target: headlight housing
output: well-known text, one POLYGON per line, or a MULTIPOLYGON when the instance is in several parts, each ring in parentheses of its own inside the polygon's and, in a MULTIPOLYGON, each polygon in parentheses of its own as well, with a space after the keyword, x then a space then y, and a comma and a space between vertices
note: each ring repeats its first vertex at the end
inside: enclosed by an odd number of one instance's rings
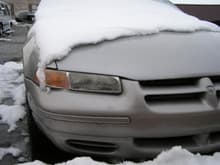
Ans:
MULTIPOLYGON (((50 69, 46 69, 45 72, 45 80, 46 86, 53 88, 60 88, 72 90, 77 91, 88 92, 103 93, 116 94, 120 94, 122 91, 122 87, 121 82, 119 77, 109 76, 94 74, 83 73, 73 72, 67 72, 54 70, 50 69)), ((34 81, 39 82, 37 78, 37 76, 34 81)))

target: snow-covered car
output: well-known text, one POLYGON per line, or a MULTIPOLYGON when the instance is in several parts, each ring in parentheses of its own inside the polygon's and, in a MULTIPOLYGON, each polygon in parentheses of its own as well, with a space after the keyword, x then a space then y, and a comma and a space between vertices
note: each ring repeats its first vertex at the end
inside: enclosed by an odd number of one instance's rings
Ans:
POLYGON ((2 34, 7 34, 11 32, 12 21, 12 17, 11 17, 9 8, 7 3, 0 1, 0 36, 4 35, 2 34))
POLYGON ((92 155, 127 158, 140 158, 151 157, 173 146, 180 145, 194 152, 207 152, 214 151, 220 148, 220 109, 219 105, 220 91, 220 56, 219 52, 220 44, 220 27, 210 22, 200 20, 184 13, 168 1, 164 0, 82 0, 78 1, 66 0, 42 0, 36 13, 36 21, 29 33, 27 42, 23 50, 24 54, 23 58, 25 81, 28 102, 34 119, 37 125, 56 146, 65 151, 82 155, 92 155))

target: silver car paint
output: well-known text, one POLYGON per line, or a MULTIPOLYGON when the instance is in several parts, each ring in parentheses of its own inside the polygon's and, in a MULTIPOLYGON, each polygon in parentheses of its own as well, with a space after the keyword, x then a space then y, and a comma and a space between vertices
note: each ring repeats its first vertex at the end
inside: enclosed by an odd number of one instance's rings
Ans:
POLYGON ((24 66, 25 82, 28 96, 28 100, 34 115, 35 120, 48 137, 60 148, 69 152, 74 152, 83 155, 117 156, 125 158, 140 158, 152 156, 174 145, 180 145, 194 152, 203 152, 214 151, 220 147, 220 139, 217 135, 220 130, 220 116, 219 105, 213 106, 211 100, 211 96, 215 96, 215 92, 209 96, 208 86, 216 87, 216 90, 220 89, 218 84, 212 83, 209 77, 220 74, 219 63, 220 58, 219 54, 220 38, 220 33, 210 32, 182 33, 168 32, 164 32, 159 34, 149 36, 124 38, 95 45, 82 46, 73 50, 68 57, 60 61, 54 62, 47 67, 62 70, 86 72, 118 76, 122 77, 123 91, 122 95, 116 95, 100 94, 81 92, 76 92, 68 90, 56 90, 52 89, 47 93, 40 90, 33 80, 37 67, 39 52, 35 45, 34 38, 30 39, 24 49, 24 66), (175 101, 164 104, 165 103, 149 104, 144 98, 149 95, 162 94, 189 94, 201 91, 201 100, 194 102, 181 102, 175 101), (166 88, 162 87, 158 88, 144 87, 140 85, 139 80, 154 80, 182 78, 189 78, 191 77, 198 77, 198 81, 194 86, 172 87, 166 88), (92 150, 86 150, 86 148, 78 148, 71 146, 66 143, 67 140, 78 140, 85 141, 85 145, 89 142, 94 142, 93 146, 98 142, 115 144, 118 148, 111 152, 92 150), (183 137, 189 137, 194 142, 189 144, 188 141, 174 140, 183 137), (139 139, 145 139, 144 143, 139 139))

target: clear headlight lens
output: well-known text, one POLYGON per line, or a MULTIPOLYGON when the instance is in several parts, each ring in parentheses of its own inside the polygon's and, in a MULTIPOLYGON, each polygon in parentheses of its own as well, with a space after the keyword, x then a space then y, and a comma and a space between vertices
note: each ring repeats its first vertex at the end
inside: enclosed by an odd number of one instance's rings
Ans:
POLYGON ((45 72, 46 79, 45 81, 46 85, 52 88, 61 88, 73 90, 78 91, 90 92, 105 93, 119 94, 122 92, 122 88, 120 79, 118 77, 110 76, 98 75, 94 74, 90 74, 74 72, 66 72, 54 70, 46 69, 45 72))

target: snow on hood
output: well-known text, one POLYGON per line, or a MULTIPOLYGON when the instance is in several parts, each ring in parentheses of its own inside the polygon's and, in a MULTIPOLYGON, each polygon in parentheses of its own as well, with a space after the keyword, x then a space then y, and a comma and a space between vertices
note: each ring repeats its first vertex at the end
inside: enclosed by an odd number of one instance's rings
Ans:
POLYGON ((36 22, 28 35, 35 35, 36 42, 40 52, 39 67, 43 68, 48 64, 55 59, 60 59, 68 54, 73 47, 84 44, 94 44, 106 40, 111 40, 125 36, 144 35, 158 33, 163 31, 193 32, 198 30, 213 31, 220 31, 220 28, 216 25, 206 21, 202 21, 192 16, 185 14, 167 0, 61 0, 42 0, 36 14, 36 22))

